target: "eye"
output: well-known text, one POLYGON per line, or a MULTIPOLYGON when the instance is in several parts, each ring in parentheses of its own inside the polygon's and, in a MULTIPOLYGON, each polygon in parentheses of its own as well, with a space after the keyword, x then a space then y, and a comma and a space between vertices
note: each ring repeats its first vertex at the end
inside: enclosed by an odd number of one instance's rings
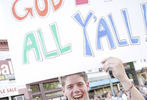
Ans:
POLYGON ((68 84, 67 89, 72 89, 73 87, 73 85, 69 85, 68 84))
POLYGON ((80 81, 77 85, 80 87, 82 87, 84 84, 81 82, 80 81))

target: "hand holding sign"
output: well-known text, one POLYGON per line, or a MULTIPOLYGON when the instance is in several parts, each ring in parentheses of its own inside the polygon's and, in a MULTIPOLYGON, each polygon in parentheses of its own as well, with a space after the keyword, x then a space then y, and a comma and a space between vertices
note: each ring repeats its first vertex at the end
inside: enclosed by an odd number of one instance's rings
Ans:
POLYGON ((117 58, 112 57, 108 57, 110 58, 107 58, 101 62, 104 64, 104 70, 107 72, 110 67, 112 70, 112 72, 114 76, 115 77, 119 80, 123 82, 128 79, 127 75, 126 74, 125 69, 121 60, 117 58))
POLYGON ((115 78, 117 78, 123 86, 123 88, 127 91, 125 92, 129 92, 129 96, 130 100, 144 100, 144 99, 141 93, 139 93, 139 92, 133 85, 126 74, 125 69, 121 60, 117 58, 112 57, 108 57, 110 58, 107 58, 101 62, 104 64, 104 70, 107 72, 110 67, 112 70, 112 72, 115 78))

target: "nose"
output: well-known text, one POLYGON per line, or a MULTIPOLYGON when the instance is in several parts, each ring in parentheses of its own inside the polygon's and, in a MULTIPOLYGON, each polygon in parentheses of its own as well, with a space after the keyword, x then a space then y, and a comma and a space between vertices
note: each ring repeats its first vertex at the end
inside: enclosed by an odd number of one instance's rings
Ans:
POLYGON ((79 88, 76 84, 76 86, 74 86, 73 91, 75 93, 79 93, 80 91, 80 86, 79 88))

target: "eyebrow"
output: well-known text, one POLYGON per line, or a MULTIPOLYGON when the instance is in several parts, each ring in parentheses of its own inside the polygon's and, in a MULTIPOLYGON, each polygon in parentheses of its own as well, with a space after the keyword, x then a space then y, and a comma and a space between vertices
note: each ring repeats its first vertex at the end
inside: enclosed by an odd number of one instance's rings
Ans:
POLYGON ((66 86, 70 86, 75 84, 69 84, 66 86))
MULTIPOLYGON (((82 84, 80 83, 85 84, 83 82, 78 82, 74 84, 82 84)), ((75 85, 73 84, 69 84, 66 86, 75 85)))

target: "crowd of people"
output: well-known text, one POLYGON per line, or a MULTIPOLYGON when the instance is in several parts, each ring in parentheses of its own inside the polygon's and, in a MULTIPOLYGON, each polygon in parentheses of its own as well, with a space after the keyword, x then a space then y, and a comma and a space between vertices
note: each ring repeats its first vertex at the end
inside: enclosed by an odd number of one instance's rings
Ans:
POLYGON ((107 92, 103 94, 100 96, 96 95, 92 96, 90 96, 90 100, 129 100, 127 94, 126 95, 125 91, 121 91, 116 94, 116 96, 112 96, 112 95, 111 91, 107 91, 107 92))
MULTIPOLYGON (((108 91, 104 93, 101 95, 99 95, 89 96, 90 100, 129 100, 129 96, 124 89, 123 92, 121 89, 114 97, 111 92, 112 91, 108 91)), ((147 100, 147 86, 145 85, 139 85, 141 86, 136 86, 136 87, 144 97, 145 99, 146 100, 147 100)))
POLYGON ((147 100, 147 85, 145 84, 146 85, 141 85, 137 86, 137 88, 143 96, 144 96, 145 100, 147 100))

